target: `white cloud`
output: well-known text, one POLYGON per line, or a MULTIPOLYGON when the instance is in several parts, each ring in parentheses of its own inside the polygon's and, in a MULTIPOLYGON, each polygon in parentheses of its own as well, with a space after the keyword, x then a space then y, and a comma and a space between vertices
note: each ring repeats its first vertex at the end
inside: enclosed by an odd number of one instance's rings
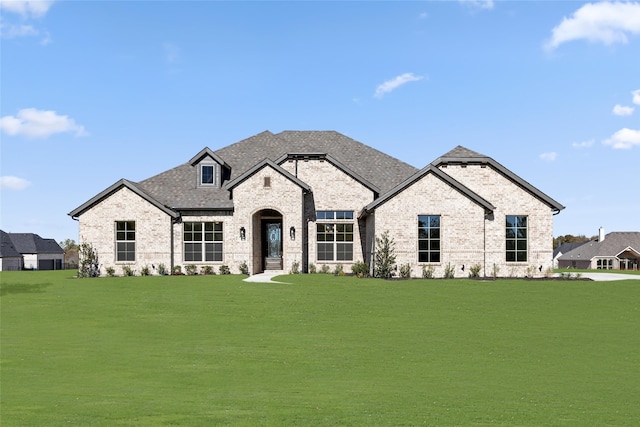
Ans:
POLYGON ((423 12, 419 14, 419 19, 426 19, 428 17, 428 13, 427 12, 423 12))
POLYGON ((5 38, 10 38, 30 36, 37 36, 40 32, 31 25, 20 24, 20 25, 11 24, 11 23, 0 22, 0 34, 5 38))
POLYGON ((632 101, 634 104, 639 105, 640 105, 640 89, 637 90, 633 91, 632 92, 632 97, 633 95, 632 101))
POLYGON ((543 161, 552 162, 556 160, 558 155, 557 152, 545 152, 547 153, 543 153, 539 156, 543 161))
POLYGON ((56 133, 72 132, 77 136, 84 136, 88 135, 83 126, 76 124, 74 120, 64 115, 59 115, 54 111, 38 110, 34 108, 21 109, 15 117, 10 115, 0 118, 0 129, 8 135, 22 135, 35 138, 45 138, 56 133))
POLYGON ((492 0, 459 0, 460 3, 471 6, 475 8, 489 10, 494 8, 494 1, 492 0))
POLYGON ((46 14, 54 2, 53 0, 0 0, 0 9, 19 14, 24 18, 40 18, 46 14))
POLYGON ((629 34, 640 34, 640 2, 608 2, 603 2, 586 4, 573 13, 571 18, 564 18, 561 23, 552 30, 552 36, 545 46, 548 50, 553 50, 563 43, 575 40, 585 39, 591 42, 599 42, 609 45, 615 43, 627 43, 629 34))
POLYGON ((421 80, 425 77, 421 76, 416 76, 412 73, 405 73, 385 82, 377 86, 374 97, 379 98, 383 97, 385 93, 388 93, 407 83, 421 80))
POLYGON ((609 139, 602 142, 606 145, 608 145, 615 149, 630 149, 634 146, 640 146, 640 130, 635 130, 627 128, 624 128, 614 133, 609 139))
POLYGON ((581 142, 573 142, 572 145, 573 148, 579 148, 577 149, 584 148, 592 147, 596 140, 592 139, 590 140, 589 140, 581 142))
POLYGON ((627 106, 622 106, 618 104, 614 106, 613 111, 612 111, 614 115, 621 116, 628 116, 634 113, 634 109, 635 108, 627 106))
POLYGON ((24 179, 18 177, 12 176, 0 176, 0 188, 7 190, 14 190, 18 191, 27 188, 31 183, 24 179))

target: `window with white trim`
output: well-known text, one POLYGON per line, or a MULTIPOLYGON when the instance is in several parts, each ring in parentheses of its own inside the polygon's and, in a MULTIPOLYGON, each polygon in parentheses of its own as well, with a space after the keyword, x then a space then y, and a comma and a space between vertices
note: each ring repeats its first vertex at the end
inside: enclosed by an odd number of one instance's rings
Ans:
POLYGON ((183 225, 183 243, 184 247, 183 256, 185 262, 198 262, 223 261, 223 222, 185 222, 183 225))
POLYGON ((316 211, 316 222, 317 231, 316 235, 317 245, 317 261, 353 261, 354 223, 354 211, 316 211))
POLYGON ((220 166, 216 163, 201 163, 199 170, 199 186, 209 186, 220 187, 220 166))
POLYGON ((135 221, 116 221, 115 226, 116 257, 116 262, 131 262, 135 261, 135 250, 136 234, 135 221))

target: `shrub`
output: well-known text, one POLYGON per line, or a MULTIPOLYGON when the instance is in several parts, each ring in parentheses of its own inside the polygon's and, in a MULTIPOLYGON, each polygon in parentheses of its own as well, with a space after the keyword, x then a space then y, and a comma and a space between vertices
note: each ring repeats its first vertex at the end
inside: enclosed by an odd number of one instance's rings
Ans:
POLYGON ((400 266, 399 273, 400 273, 400 277, 404 279, 407 279, 411 277, 411 265, 408 263, 400 266))
POLYGON ((354 263, 351 268, 353 274, 360 278, 367 277, 369 276, 370 269, 368 264, 362 261, 357 261, 359 262, 354 263))
POLYGON ((309 265, 309 272, 310 274, 314 274, 317 273, 315 264, 311 263, 309 265))
POLYGON ((197 266, 193 264, 189 264, 185 266, 185 271, 186 275, 190 276, 198 274, 197 273, 197 266))
POLYGON ((244 262, 240 263, 239 268, 240 273, 244 275, 249 275, 249 270, 246 261, 242 261, 244 262))
POLYGON ((435 269, 433 265, 423 265, 422 268, 422 278, 427 279, 433 279, 434 277, 434 273, 435 269))
POLYGON ((159 275, 163 275, 167 274, 166 266, 162 263, 161 262, 158 266, 158 273, 159 275))
POLYGON ((335 266, 334 273, 333 271, 334 276, 344 276, 345 274, 343 270, 343 266, 342 264, 338 264, 335 266))
POLYGON ((132 269, 130 265, 123 265, 122 268, 124 277, 125 276, 126 276, 130 277, 135 275, 135 271, 132 269))
POLYGON ((300 272, 300 262, 298 261, 293 261, 289 274, 299 274, 300 272))
POLYGON ((205 275, 214 275, 215 273, 215 272, 212 266, 202 266, 201 269, 200 274, 205 275))
POLYGON ((380 278, 391 278, 393 273, 394 265, 396 260, 395 249, 395 242, 389 236, 389 232, 385 231, 381 236, 375 238, 376 244, 374 271, 374 276, 380 278))
POLYGON ((145 265, 141 270, 141 276, 150 276, 151 272, 150 271, 150 267, 147 265, 145 265))
POLYGON ((89 243, 84 243, 79 246, 79 266, 78 277, 82 278, 86 278, 99 277, 100 273, 99 260, 97 250, 89 243))
POLYGON ((230 274, 230 270, 228 266, 223 264, 219 268, 219 274, 222 275, 228 275, 230 274))
POLYGON ((172 274, 175 275, 183 275, 182 271, 182 267, 179 265, 175 265, 177 266, 174 266, 172 274))
POLYGON ((108 277, 114 277, 115 275, 115 268, 111 267, 106 267, 106 269, 105 270, 108 277))
POLYGON ((330 268, 329 266, 325 264, 326 265, 322 265, 320 272, 323 274, 329 274, 330 270, 330 268))
POLYGON ((483 267, 479 264, 476 264, 470 267, 469 279, 470 278, 479 278, 480 276, 480 272, 482 268, 483 267))
POLYGON ((444 275, 445 280, 446 279, 452 279, 454 278, 455 270, 455 266, 452 266, 449 262, 445 268, 444 275))

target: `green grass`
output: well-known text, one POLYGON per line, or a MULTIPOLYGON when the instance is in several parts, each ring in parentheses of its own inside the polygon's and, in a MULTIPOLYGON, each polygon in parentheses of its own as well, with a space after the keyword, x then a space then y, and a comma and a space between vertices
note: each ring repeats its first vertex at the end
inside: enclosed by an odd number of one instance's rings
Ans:
POLYGON ((640 413, 640 288, 635 280, 613 282, 424 280, 390 281, 323 275, 300 275, 280 277, 289 284, 244 283, 239 276, 152 277, 75 279, 65 272, 0 272, 1 316, 1 426, 70 426, 353 425, 547 425, 570 426, 601 425, 637 425, 640 413))

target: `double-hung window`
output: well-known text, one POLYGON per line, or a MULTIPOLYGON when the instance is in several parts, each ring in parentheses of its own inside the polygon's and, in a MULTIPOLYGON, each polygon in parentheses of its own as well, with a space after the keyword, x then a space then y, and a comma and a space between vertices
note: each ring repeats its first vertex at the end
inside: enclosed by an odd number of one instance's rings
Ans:
POLYGON ((223 261, 223 222, 184 222, 183 227, 184 262, 223 261))
POLYGON ((135 221, 118 221, 115 223, 116 245, 116 261, 121 262, 131 262, 135 261, 135 250, 136 232, 135 221))
POLYGON ((527 216, 507 215, 506 218, 506 262, 526 262, 528 258, 527 251, 527 238, 528 234, 527 223, 527 216))
POLYGON ((422 263, 437 263, 441 261, 440 253, 441 249, 440 224, 440 215, 418 215, 418 261, 422 263))
POLYGON ((316 211, 317 226, 317 261, 353 261, 354 224, 354 211, 316 211))

